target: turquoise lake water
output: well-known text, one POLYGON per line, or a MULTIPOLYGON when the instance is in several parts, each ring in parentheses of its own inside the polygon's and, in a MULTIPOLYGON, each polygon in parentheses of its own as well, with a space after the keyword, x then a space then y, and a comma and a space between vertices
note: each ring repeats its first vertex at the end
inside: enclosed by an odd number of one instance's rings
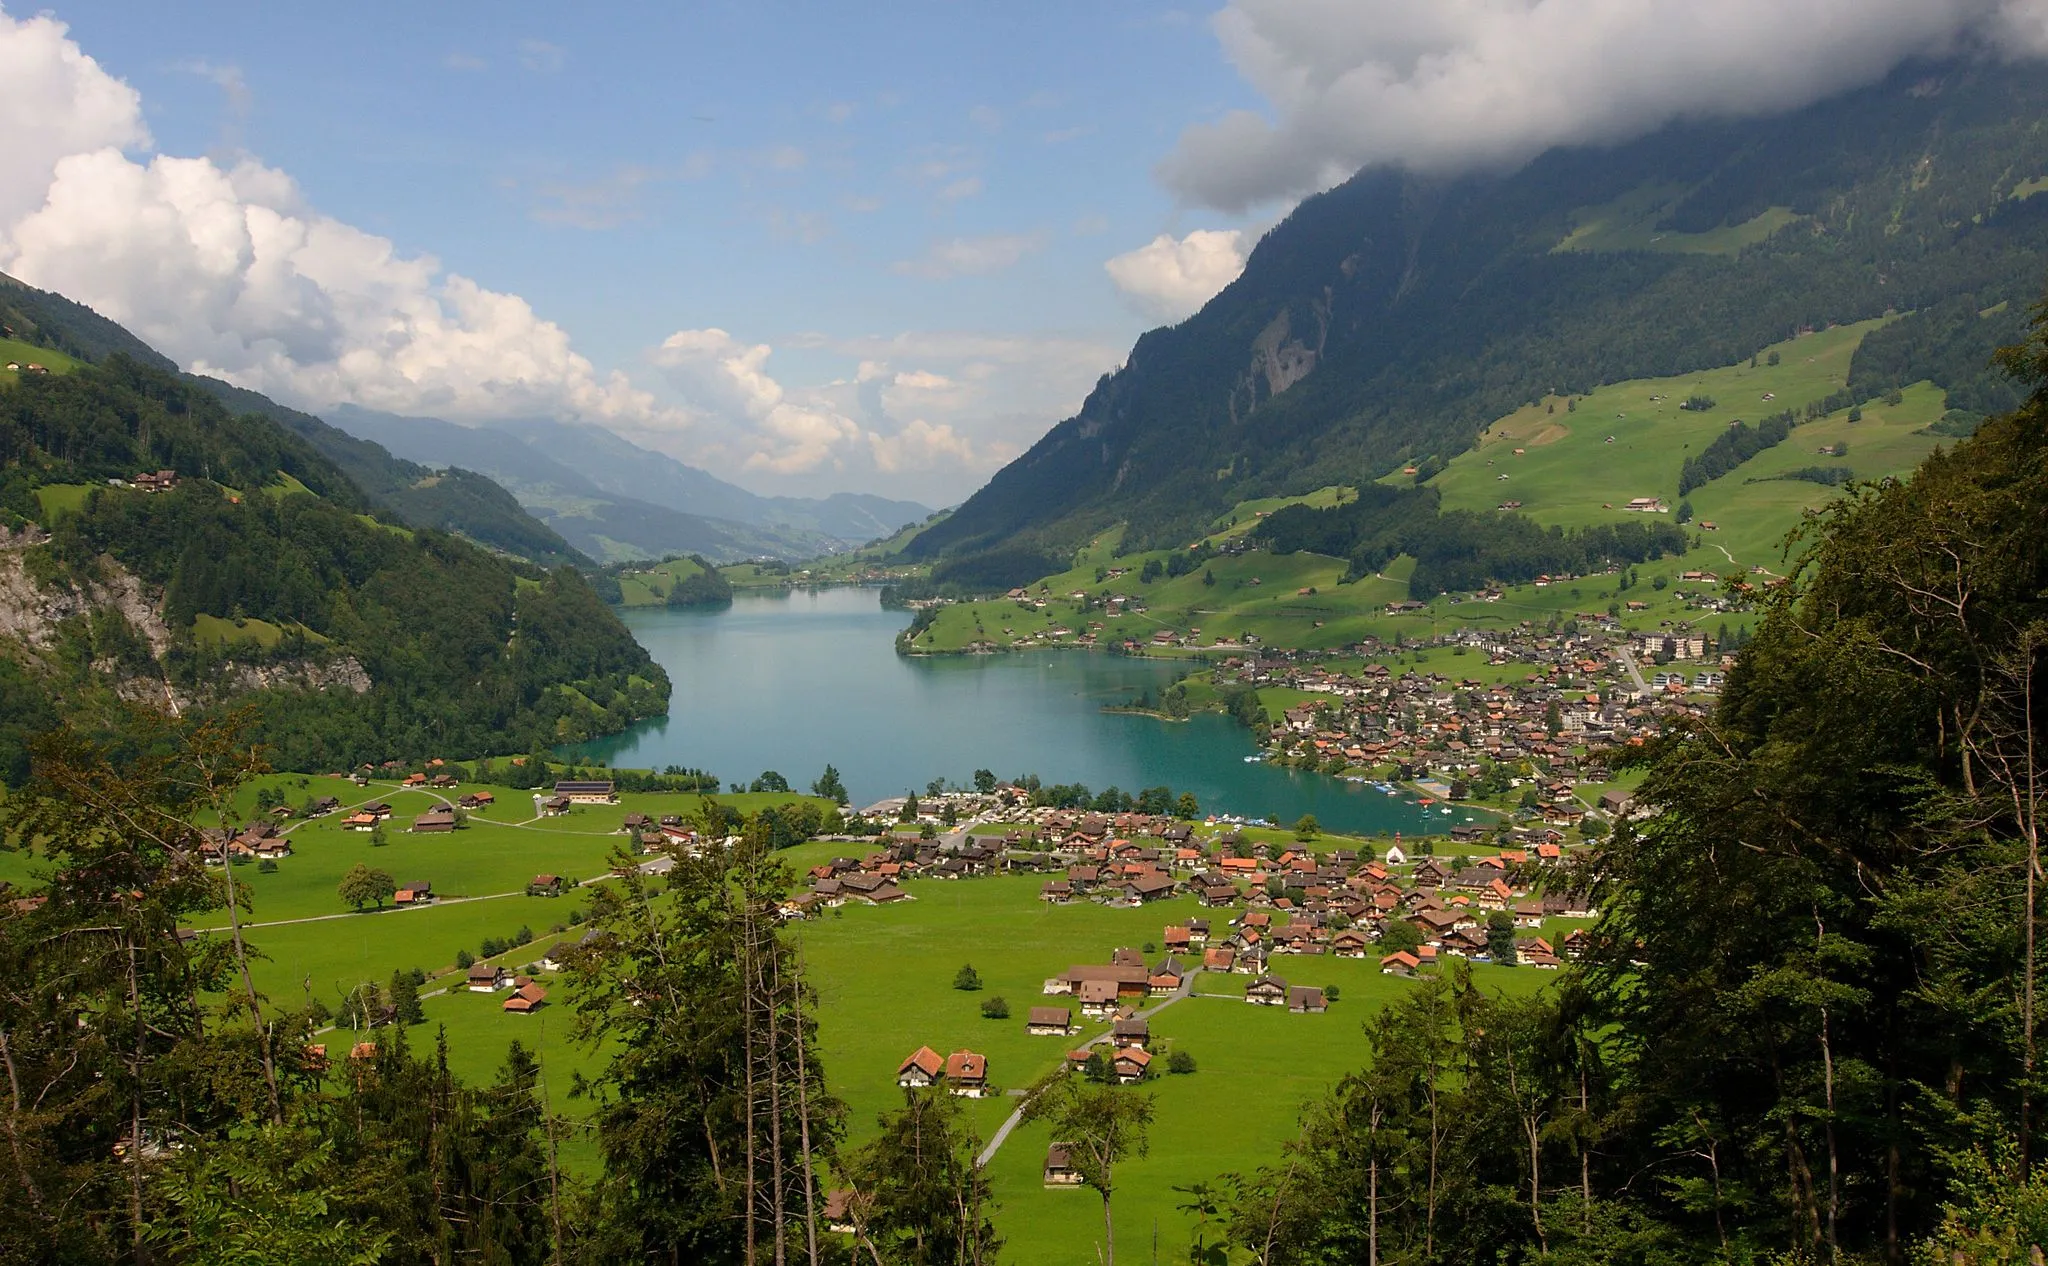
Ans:
POLYGON ((628 768, 696 767, 710 770, 730 783, 774 769, 802 789, 829 763, 838 767, 856 805, 920 789, 936 777, 966 784, 978 767, 1008 779, 1034 772, 1046 781, 1135 790, 1164 783, 1195 794, 1205 811, 1290 822, 1310 812, 1328 829, 1368 834, 1438 832, 1469 818, 1461 808, 1453 817, 1366 786, 1245 761, 1258 750, 1247 731, 1225 716, 1205 713, 1181 724, 1100 710, 1167 684, 1186 669, 1179 664, 1079 651, 963 657, 904 658, 892 643, 908 613, 882 609, 875 589, 838 588, 769 597, 741 596, 724 610, 626 609, 621 614, 634 635, 665 668, 674 686, 670 715, 574 750, 628 768))

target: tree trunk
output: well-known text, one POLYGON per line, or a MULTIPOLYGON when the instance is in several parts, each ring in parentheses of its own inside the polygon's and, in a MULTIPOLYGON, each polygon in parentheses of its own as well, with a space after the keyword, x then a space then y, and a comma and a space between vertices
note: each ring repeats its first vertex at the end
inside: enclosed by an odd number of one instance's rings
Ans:
POLYGON ((1114 1235, 1110 1193, 1105 1189, 1102 1194, 1102 1202, 1105 1227, 1105 1266, 1114 1266, 1114 1235))

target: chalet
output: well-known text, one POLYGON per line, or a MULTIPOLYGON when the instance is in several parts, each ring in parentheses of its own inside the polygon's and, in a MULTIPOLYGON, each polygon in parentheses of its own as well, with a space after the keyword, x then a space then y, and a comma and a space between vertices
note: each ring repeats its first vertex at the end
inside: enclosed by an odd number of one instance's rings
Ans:
POLYGON ((1356 929, 1348 929, 1336 934, 1331 941, 1331 953, 1337 956, 1353 958, 1364 958, 1370 943, 1367 936, 1356 929))
POLYGON ((533 896, 560 897, 564 891, 565 881, 561 876, 546 873, 533 876, 526 888, 526 895, 533 896))
POLYGON ((1076 991, 1083 1015, 1099 1018, 1116 1010, 1118 1006, 1117 982, 1105 980, 1089 980, 1082 983, 1076 991))
POLYGON ((584 804, 617 804, 615 784, 610 780, 598 781, 565 780, 554 783, 554 794, 556 798, 567 798, 571 803, 584 804))
POLYGON ((1039 1036, 1070 1035, 1074 1029, 1071 1010, 1065 1007, 1047 1006, 1029 1008, 1026 1026, 1027 1034, 1039 1036))
POLYGON ((819 1215, 829 1233, 841 1235, 854 1235, 859 1231, 853 1210, 854 1192, 845 1188, 827 1189, 819 1215))
POLYGON ((454 812, 446 807, 438 807, 417 815, 409 829, 415 833, 429 833, 448 832, 454 830, 456 823, 454 812))
POLYGON ((478 962, 469 967, 466 978, 469 991, 486 993, 495 992, 507 982, 507 974, 503 968, 490 963, 478 962))
POLYGON ((907 1088, 920 1088, 932 1086, 944 1075, 946 1061, 928 1046, 921 1046, 900 1064, 897 1075, 897 1085, 907 1088))
POLYGON ((512 1014, 527 1014, 537 1009, 544 1004, 547 991, 540 985, 530 980, 525 980, 523 984, 518 984, 511 995, 502 1004, 502 1011, 512 1014))
POLYGON ((638 812, 626 813, 622 820, 622 829, 629 831, 652 830, 655 826, 655 822, 648 814, 638 812))
POLYGON ((397 887, 392 898, 394 906, 409 907, 431 904, 433 897, 430 885, 422 883, 397 887))
POLYGON ((1078 993, 1083 985, 1092 982, 1108 983, 1112 985, 1112 994, 1123 993, 1141 997, 1148 991, 1149 972, 1140 956, 1135 964, 1119 965, 1078 965, 1070 967, 1067 971, 1046 981, 1042 992, 1049 994, 1078 993))
POLYGON ((487 808, 495 803, 493 793, 486 791, 475 792, 466 793, 460 797, 458 802, 464 809, 475 810, 487 808))
POLYGON ((1288 984, 1284 978, 1267 975, 1258 978, 1247 985, 1245 996, 1246 1001, 1255 1005, 1282 1005, 1288 1001, 1288 984))
POLYGON ((1296 986, 1289 989, 1287 995, 1287 1005, 1291 1013, 1324 1013, 1327 1009, 1324 992, 1320 987, 1296 986))
POLYGON ((374 831, 379 821, 376 815, 365 811, 359 811, 344 819, 342 826, 344 830, 364 832, 374 831))
POLYGON ((1148 993, 1154 997, 1165 997, 1173 995, 1181 989, 1186 973, 1178 962, 1169 958, 1156 969, 1148 979, 1148 993))
POLYGON ((340 808, 340 802, 338 798, 333 796, 326 796, 314 801, 307 807, 306 816, 311 817, 325 816, 334 812, 340 808))
POLYGON ((261 839, 253 846, 255 854, 259 859, 276 860, 290 855, 292 851, 289 841, 284 836, 275 836, 261 839))
POLYGON ((560 816, 568 813, 572 802, 567 795, 557 795, 545 798, 536 796, 536 806, 541 816, 560 816))
POLYGON ((1381 974, 1414 977, 1422 963, 1416 956, 1405 951, 1398 951, 1383 956, 1381 960, 1381 974))
POLYGON ((1224 972, 1231 972, 1234 968, 1237 952, 1234 948, 1225 946, 1207 949, 1204 954, 1203 966, 1205 970, 1224 972))
POLYGON ((954 1052, 947 1059, 944 1066, 944 1074, 950 1085, 951 1092, 957 1096, 979 1098, 989 1094, 987 1079, 987 1056, 963 1049, 954 1052))
MULTIPOLYGON (((153 494, 172 491, 177 485, 179 476, 172 470, 159 470, 152 472, 143 472, 136 474, 130 482, 134 488, 145 493, 153 494)), ((29 369, 33 371, 40 370, 40 366, 30 364, 29 369)))
POLYGON ((1070 1144, 1056 1142, 1049 1145, 1043 1169, 1043 1183, 1046 1188, 1077 1187, 1082 1183, 1082 1175, 1073 1165, 1070 1144))
POLYGON ((1173 895, 1175 882, 1171 876, 1160 872, 1148 872, 1123 881, 1120 888, 1124 899, 1134 905, 1160 900, 1173 895))
POLYGON ((1591 943, 1591 938, 1586 929, 1578 928, 1567 933, 1560 944, 1564 957, 1575 960, 1583 957, 1591 943))
POLYGON ((1111 1060, 1111 1068, 1118 1082, 1124 1084, 1131 1084, 1141 1081, 1146 1077, 1153 1057, 1147 1050, 1136 1047, 1117 1050, 1111 1060))
POLYGON ((402 781, 402 786, 406 788, 414 788, 424 786, 428 780, 428 776, 422 772, 416 772, 406 776, 402 781))
POLYGON ((1149 1024, 1147 1020, 1135 1017, 1115 1020, 1112 1030, 1112 1040, 1118 1048, 1131 1047, 1145 1047, 1149 1045, 1149 1024))
POLYGON ((1066 880, 1053 880, 1044 884, 1039 895, 1041 900, 1053 904, 1068 904, 1074 899, 1075 891, 1073 884, 1066 880))

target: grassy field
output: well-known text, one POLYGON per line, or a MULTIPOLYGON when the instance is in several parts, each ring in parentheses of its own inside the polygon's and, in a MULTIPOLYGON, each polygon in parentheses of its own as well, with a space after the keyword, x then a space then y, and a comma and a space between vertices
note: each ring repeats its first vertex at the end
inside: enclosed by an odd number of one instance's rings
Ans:
MULTIPOLYGON (((847 1101, 852 1142, 872 1134, 877 1114, 900 1103, 893 1070, 921 1043, 943 1054, 964 1047, 989 1055, 991 1078, 1004 1087, 1021 1087, 1058 1065, 1064 1050, 1105 1029, 1093 1023, 1076 1038, 1030 1037, 1022 1027, 1026 1008, 1042 1001, 1042 981, 1073 963, 1106 962, 1111 949, 1157 942, 1164 926, 1199 913, 1190 898, 1123 910, 1085 904, 1049 908, 1036 900, 1039 877, 1019 876, 962 881, 912 881, 913 901, 886 908, 852 907, 799 926, 809 974, 821 997, 820 1038, 833 1091, 847 1101), (979 994, 950 988, 956 969, 970 960, 985 982, 979 994), (1008 1021, 983 1020, 978 1005, 991 995, 1003 995, 1013 1012, 1008 1021)), ((1197 1058, 1197 1074, 1160 1077, 1145 1090, 1158 1098, 1150 1158, 1119 1168, 1118 1249, 1146 1261, 1156 1224, 1164 1251, 1177 1259, 1192 1226, 1172 1188, 1274 1160, 1296 1129, 1300 1107, 1366 1059, 1361 1025, 1377 1008, 1415 984, 1379 974, 1377 961, 1288 956, 1276 970, 1292 983, 1341 986, 1341 999, 1324 1015, 1294 1015, 1241 1002, 1246 976, 1198 976, 1198 996, 1176 1003, 1154 1018, 1155 1049, 1182 1048, 1197 1058)), ((1013 1132, 991 1165, 1009 1259, 1025 1263, 1091 1260, 1101 1229, 1099 1201, 1091 1194, 1043 1189, 1040 1172, 1048 1139, 1040 1128, 1013 1132)), ((1480 966, 1476 978, 1487 990, 1534 991, 1555 977, 1544 971, 1480 966)), ((968 1102, 968 1115, 986 1137, 1017 1105, 1008 1098, 968 1102)))
POLYGON ((0 338, 0 383, 12 383, 21 376, 21 371, 11 371, 4 368, 7 363, 43 365, 50 373, 68 373, 81 363, 63 352, 8 338, 0 338))
POLYGON ((703 568, 689 558, 678 558, 619 576, 621 604, 628 607, 662 605, 675 585, 688 577, 702 573, 703 568))
POLYGON ((1697 254, 1736 255, 1744 248, 1763 241, 1802 218, 1788 207, 1771 207, 1746 222, 1697 233, 1687 233, 1658 229, 1657 224, 1689 188, 1684 185, 1645 185, 1603 205, 1577 209, 1572 214, 1574 229, 1552 249, 1554 253, 1632 251, 1697 254))
POLYGON ((36 488, 35 492, 45 524, 50 524, 63 515, 82 511, 95 486, 90 484, 48 484, 36 488))

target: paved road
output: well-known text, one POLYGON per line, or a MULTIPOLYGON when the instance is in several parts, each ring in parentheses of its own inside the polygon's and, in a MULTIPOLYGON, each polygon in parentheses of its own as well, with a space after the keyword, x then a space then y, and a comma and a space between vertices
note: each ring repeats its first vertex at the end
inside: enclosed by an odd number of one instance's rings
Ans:
POLYGON ((1638 693, 1649 694, 1649 687, 1632 652, 1625 648, 1618 648, 1618 654, 1638 693))
MULTIPOLYGON (((1020 1124, 1027 1105, 1020 1105, 1001 1125, 976 1159, 977 1168, 986 1168, 1016 1126, 1020 1124)), ((1174 994, 1153 1006, 1138 1011, 1135 1017, 1147 1019, 1177 1002, 1194 995, 1193 984, 1201 969, 1197 969, 1183 979, 1180 989, 1174 994)), ((1109 1041, 1112 1033, 1107 1032, 1090 1039, 1074 1049, 1084 1050, 1109 1041)), ((1023 1090, 1011 1090, 1010 1095, 1022 1097, 1023 1090)))

